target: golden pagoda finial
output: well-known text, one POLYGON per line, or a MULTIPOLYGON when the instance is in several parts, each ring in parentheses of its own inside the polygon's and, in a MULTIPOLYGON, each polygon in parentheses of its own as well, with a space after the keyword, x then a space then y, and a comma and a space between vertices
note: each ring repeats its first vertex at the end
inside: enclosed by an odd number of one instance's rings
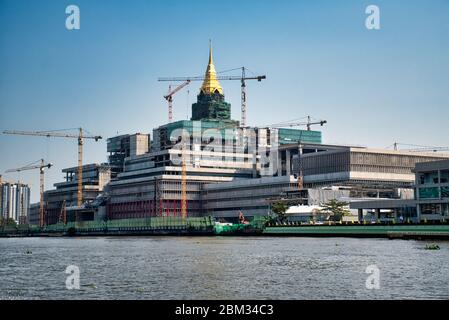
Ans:
POLYGON ((223 91, 221 86, 218 80, 217 81, 217 76, 215 68, 213 61, 212 46, 212 42, 213 41, 209 40, 210 44, 209 53, 209 60, 204 80, 202 85, 201 90, 204 94, 212 94, 216 93, 223 94, 223 91))
POLYGON ((208 62, 209 66, 211 63, 213 66, 213 55, 212 50, 213 52, 212 47, 212 41, 213 40, 209 39, 209 64, 208 62))

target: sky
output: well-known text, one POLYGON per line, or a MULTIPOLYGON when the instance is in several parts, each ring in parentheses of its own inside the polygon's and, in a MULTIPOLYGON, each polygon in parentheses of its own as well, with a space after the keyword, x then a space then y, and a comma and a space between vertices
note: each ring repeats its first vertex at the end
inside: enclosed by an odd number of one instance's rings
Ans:
MULTIPOLYGON (((247 116, 249 125, 268 125, 310 115, 329 122, 322 130, 324 143, 339 143, 384 148, 398 142, 418 145, 449 146, 449 0, 332 1, 240 0, 215 1, 195 0, 91 0, 49 1, 0 0, 0 130, 50 130, 83 127, 90 132, 105 137, 101 142, 85 141, 84 163, 107 162, 106 138, 119 134, 140 132, 152 134, 152 129, 167 122, 167 105, 162 96, 168 91, 168 83, 158 82, 157 77, 202 75, 207 67, 209 39, 213 42, 215 67, 219 71, 245 66, 255 74, 266 74, 267 80, 247 82, 247 116), (380 30, 368 30, 365 26, 367 5, 377 5, 380 10, 380 30), (66 7, 73 4, 80 8, 80 30, 66 30, 66 7)), ((77 141, 68 139, 0 135, 0 172, 27 164, 43 158, 55 165, 46 173, 46 190, 62 179, 61 168, 75 166, 77 162, 77 141)), ((197 82, 177 94, 174 99, 174 119, 179 120, 190 117, 191 103, 195 102, 201 83, 197 82)), ((232 106, 232 118, 240 120, 240 85, 238 81, 223 81, 222 86, 227 100, 232 106)), ((38 170, 14 174, 4 174, 3 180, 28 182, 32 189, 32 201, 38 201, 38 170)))

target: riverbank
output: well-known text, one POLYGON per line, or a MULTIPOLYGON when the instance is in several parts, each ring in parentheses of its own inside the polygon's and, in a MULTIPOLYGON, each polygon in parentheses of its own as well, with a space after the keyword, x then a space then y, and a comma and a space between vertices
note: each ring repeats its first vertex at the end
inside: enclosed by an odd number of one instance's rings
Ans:
POLYGON ((284 225, 262 227, 256 228, 252 226, 235 225, 236 227, 225 231, 216 229, 210 224, 205 224, 201 225, 178 225, 150 227, 148 226, 130 226, 94 228, 81 227, 75 225, 68 228, 21 229, 7 230, 0 232, 0 237, 67 237, 74 236, 78 237, 127 236, 225 236, 229 237, 242 236, 250 236, 283 237, 287 236, 304 237, 342 237, 365 238, 410 239, 432 239, 449 240, 449 224, 430 225, 426 224, 416 225, 407 224, 401 225, 305 225, 288 226, 284 225))
POLYGON ((324 226, 326 225, 316 226, 312 225, 308 226, 282 226, 266 227, 261 234, 268 236, 291 236, 314 237, 345 237, 368 238, 410 239, 436 239, 449 240, 449 225, 445 224, 437 225, 406 225, 340 225, 324 226))

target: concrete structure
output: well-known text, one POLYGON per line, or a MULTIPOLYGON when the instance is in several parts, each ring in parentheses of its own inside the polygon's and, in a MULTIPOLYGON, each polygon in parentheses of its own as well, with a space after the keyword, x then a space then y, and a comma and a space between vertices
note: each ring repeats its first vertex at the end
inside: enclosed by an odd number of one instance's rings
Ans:
POLYGON ((28 221, 27 221, 30 225, 39 226, 40 222, 39 215, 40 204, 38 203, 32 203, 34 204, 30 204, 29 214, 28 217, 28 221))
MULTIPOLYGON (((218 81, 211 50, 207 70, 196 101, 192 106, 192 119, 163 124, 153 130, 151 143, 149 134, 122 135, 108 139, 109 164, 103 168, 109 172, 103 175, 98 167, 85 167, 83 177, 84 197, 87 201, 80 210, 90 217, 113 219, 135 218, 151 216, 177 216, 181 214, 181 173, 183 160, 186 168, 187 216, 212 215, 218 218, 235 219, 242 210, 247 217, 267 214, 271 199, 280 199, 297 191, 296 204, 314 205, 343 195, 347 198, 379 198, 405 199, 413 197, 414 174, 412 170, 416 163, 445 159, 449 159, 449 155, 380 150, 351 146, 329 145, 322 144, 322 133, 318 131, 263 127, 240 127, 239 122, 231 119, 231 105, 225 101, 224 91, 218 81), (105 210, 91 210, 94 200, 101 192, 104 199, 105 210)), ((65 183, 55 184, 56 190, 46 192, 49 221, 57 221, 64 199, 67 207, 73 206, 76 199, 76 168, 70 168, 63 171, 67 174, 65 183)), ((69 208, 73 213, 76 208, 69 208)))
MULTIPOLYGON (((77 186, 78 182, 77 175, 78 168, 75 167, 63 169, 62 171, 66 178, 64 182, 54 184, 56 189, 46 191, 44 194, 45 208, 45 224, 51 224, 56 223, 59 221, 63 204, 67 207, 73 207, 77 205, 77 186)), ((111 170, 108 164, 88 164, 83 166, 83 174, 82 193, 84 205, 91 203, 104 191, 105 186, 109 183, 111 175, 111 170)), ((31 220, 35 221, 36 217, 32 217, 31 220)))
POLYGON ((223 218, 237 218, 240 211, 248 218, 258 215, 266 216, 269 212, 270 205, 268 198, 278 195, 286 191, 291 190, 298 187, 296 181, 292 178, 284 176, 285 177, 270 177, 251 179, 241 179, 218 184, 209 184, 205 185, 201 197, 203 204, 204 214, 213 216, 218 219, 223 218))
POLYGON ((2 181, 0 176, 0 217, 3 219, 12 219, 19 223, 23 224, 27 222, 27 218, 29 213, 30 201, 30 189, 28 185, 17 182, 18 183, 8 182, 2 181))
MULTIPOLYGON (((184 153, 186 168, 187 200, 187 216, 195 216, 207 214, 211 209, 204 204, 204 185, 256 179, 262 177, 271 178, 278 162, 277 157, 277 146, 288 143, 303 141, 311 143, 321 143, 321 132, 290 129, 258 128, 240 127, 238 121, 230 119, 230 104, 225 103, 223 89, 217 80, 211 52, 210 55, 206 75, 197 100, 192 106, 192 119, 165 124, 153 130, 151 148, 149 152, 140 154, 127 154, 123 152, 111 155, 110 161, 114 160, 116 155, 120 155, 123 170, 114 177, 108 187, 108 202, 107 215, 109 219, 167 215, 174 216, 181 214, 181 158, 184 153)), ((123 138, 120 136, 107 140, 112 144, 123 138)), ((283 184, 289 185, 290 176, 285 178, 283 184)), ((267 184, 272 190, 266 196, 273 196, 274 188, 267 184)), ((108 146, 108 151, 119 149, 108 146)))
MULTIPOLYGON (((265 177, 254 179, 241 179, 225 183, 205 185, 202 194, 202 199, 204 214, 213 216, 218 219, 222 218, 235 220, 238 216, 240 211, 248 218, 256 216, 266 216, 270 211, 270 207, 273 202, 284 202, 288 205, 317 206, 329 200, 349 196, 349 190, 313 189, 306 189, 298 190, 298 184, 296 179, 292 176, 276 176, 274 177, 265 177)), ((302 220, 305 217, 289 217, 296 221, 302 220)))
POLYGON ((146 134, 137 133, 132 135, 128 134, 122 135, 110 138, 107 139, 108 162, 111 169, 111 177, 115 177, 117 173, 123 172, 124 161, 126 157, 135 156, 147 153, 150 149, 151 144, 150 135, 146 134))
POLYGON ((416 209, 416 201, 413 199, 358 199, 350 201, 350 208, 353 209, 358 210, 358 221, 379 222, 377 221, 386 222, 395 222, 399 223, 406 222, 411 222, 416 223, 420 221, 416 209))
POLYGON ((415 199, 401 200, 392 200, 356 201, 351 202, 350 207, 359 211, 359 220, 394 220, 397 222, 404 222, 408 220, 412 222, 436 222, 447 221, 449 218, 449 159, 445 160, 417 163, 413 171, 415 175, 415 199), (371 217, 367 218, 366 213, 371 217))
POLYGON ((333 185, 340 184, 352 185, 357 184, 384 185, 388 185, 407 188, 413 186, 415 179, 415 175, 412 171, 417 163, 433 161, 441 159, 449 159, 449 155, 443 154, 397 151, 363 148, 354 148, 352 147, 339 150, 328 150, 330 151, 303 154, 301 158, 301 165, 304 177, 304 183, 309 186, 315 186, 333 184, 333 185))
POLYGON ((443 161, 439 161, 417 164, 415 169, 416 179, 416 193, 417 211, 421 221, 436 221, 449 220, 449 160, 445 160, 443 161))

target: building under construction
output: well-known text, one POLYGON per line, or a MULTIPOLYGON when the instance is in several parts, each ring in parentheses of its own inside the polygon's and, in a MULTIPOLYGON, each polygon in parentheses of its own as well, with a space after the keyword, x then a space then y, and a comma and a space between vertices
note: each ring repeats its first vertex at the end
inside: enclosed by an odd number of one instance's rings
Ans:
MULTIPOLYGON (((248 217, 267 214, 272 199, 303 190, 311 190, 306 197, 315 203, 320 203, 320 189, 333 188, 336 197, 343 193, 356 198, 376 197, 381 198, 413 198, 414 175, 412 171, 416 163, 448 159, 449 154, 378 150, 361 147, 330 145, 323 144, 320 131, 311 130, 309 121, 307 130, 284 128, 275 126, 249 127, 231 118, 231 105, 226 102, 224 92, 218 79, 210 49, 208 66, 196 102, 192 106, 192 119, 172 122, 169 115, 169 122, 154 129, 152 135, 140 133, 109 138, 107 144, 108 164, 82 166, 82 206, 77 205, 77 167, 62 170, 66 175, 66 182, 55 184, 56 189, 45 192, 46 212, 46 224, 56 223, 62 219, 123 219, 162 216, 166 217, 211 215, 218 219, 237 219, 241 211, 248 217)), ((330 198, 332 192, 326 192, 326 199, 330 198)), ((242 121, 246 118, 242 110, 242 121)))

